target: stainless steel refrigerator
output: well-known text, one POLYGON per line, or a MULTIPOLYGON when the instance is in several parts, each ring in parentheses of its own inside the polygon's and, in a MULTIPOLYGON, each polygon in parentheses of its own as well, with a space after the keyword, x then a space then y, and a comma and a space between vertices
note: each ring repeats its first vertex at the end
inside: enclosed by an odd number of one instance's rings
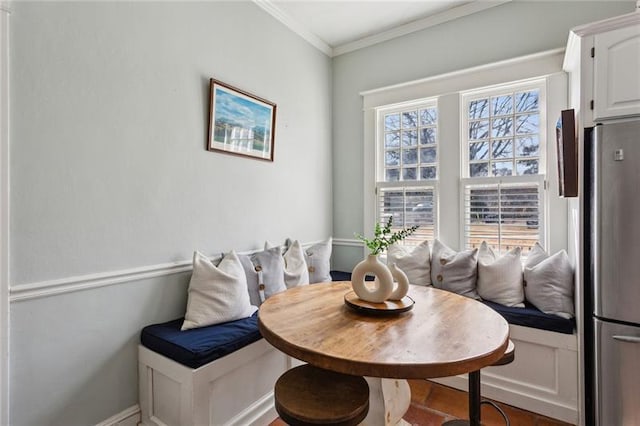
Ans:
POLYGON ((592 416, 594 424, 602 426, 640 426, 640 119, 614 123, 598 124, 593 128, 589 152, 586 156, 585 173, 586 232, 588 242, 584 252, 588 257, 588 282, 590 293, 584 302, 589 314, 586 319, 590 324, 585 327, 585 339, 592 342, 586 347, 593 350, 593 357, 587 356, 587 371, 591 370, 593 376, 586 382, 591 388, 591 395, 587 399, 593 406, 592 416))

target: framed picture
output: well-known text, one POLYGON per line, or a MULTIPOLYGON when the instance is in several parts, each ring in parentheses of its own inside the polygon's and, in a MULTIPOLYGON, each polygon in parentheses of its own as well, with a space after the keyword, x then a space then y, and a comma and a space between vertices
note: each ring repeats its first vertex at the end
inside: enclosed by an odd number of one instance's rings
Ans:
POLYGON ((274 136, 276 113, 276 104, 211 78, 210 83, 210 116, 208 150, 249 157, 273 162, 274 156, 274 136))
POLYGON ((558 175, 559 183, 559 195, 562 197, 574 197, 578 196, 578 156, 575 123, 575 111, 571 109, 561 111, 561 116, 557 123, 556 130, 558 175))

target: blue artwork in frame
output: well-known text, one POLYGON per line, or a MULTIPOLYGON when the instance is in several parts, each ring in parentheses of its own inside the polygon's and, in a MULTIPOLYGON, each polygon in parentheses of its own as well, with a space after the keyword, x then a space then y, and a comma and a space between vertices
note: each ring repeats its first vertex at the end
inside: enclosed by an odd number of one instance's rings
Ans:
POLYGON ((240 155, 267 161, 274 161, 274 136, 276 112, 276 104, 211 78, 210 83, 210 118, 208 150, 240 155))

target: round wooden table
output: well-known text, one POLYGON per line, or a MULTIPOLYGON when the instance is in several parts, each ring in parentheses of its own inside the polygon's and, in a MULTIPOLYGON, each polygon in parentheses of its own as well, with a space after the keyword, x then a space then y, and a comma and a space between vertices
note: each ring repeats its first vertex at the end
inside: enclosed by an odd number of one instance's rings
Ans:
POLYGON ((406 380, 384 380, 389 379, 421 379, 449 376, 476 371, 499 360, 508 346, 509 330, 507 322, 492 309, 477 301, 432 287, 410 286, 408 295, 416 302, 410 311, 393 315, 375 315, 359 312, 344 304, 344 295, 351 291, 351 282, 330 282, 297 287, 272 296, 261 305, 259 315, 259 327, 264 338, 272 345, 288 355, 322 368, 348 374, 366 376, 370 386, 370 412, 364 424, 399 424, 410 403, 410 391, 406 380))

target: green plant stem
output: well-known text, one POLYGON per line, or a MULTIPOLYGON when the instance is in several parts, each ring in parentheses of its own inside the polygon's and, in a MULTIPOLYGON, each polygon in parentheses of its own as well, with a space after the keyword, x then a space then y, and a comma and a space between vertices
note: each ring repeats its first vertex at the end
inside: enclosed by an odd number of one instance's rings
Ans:
POLYGON ((370 251, 371 255, 377 255, 381 253, 394 243, 401 241, 415 232, 420 227, 417 225, 392 233, 391 228, 392 226, 393 216, 390 216, 386 224, 381 228, 380 223, 376 223, 374 231, 374 239, 368 239, 359 234, 354 234, 359 240, 363 241, 370 251))

